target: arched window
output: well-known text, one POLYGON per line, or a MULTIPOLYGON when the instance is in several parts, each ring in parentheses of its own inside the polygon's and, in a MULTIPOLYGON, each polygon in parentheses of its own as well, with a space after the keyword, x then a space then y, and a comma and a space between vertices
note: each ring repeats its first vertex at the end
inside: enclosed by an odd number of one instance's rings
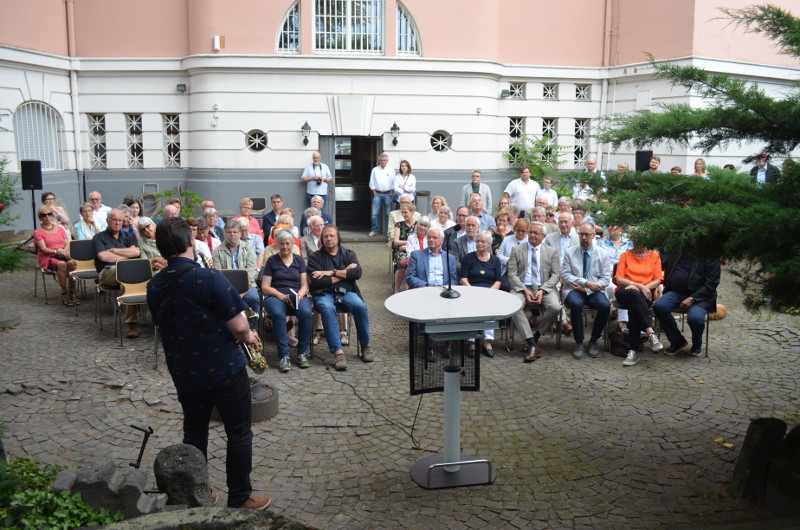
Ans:
POLYGON ((396 49, 397 55, 411 55, 416 56, 421 55, 420 47, 418 39, 418 32, 416 26, 406 8, 398 1, 397 8, 397 45, 396 49))
POLYGON ((296 54, 300 53, 300 0, 298 0, 288 10, 280 26, 280 31, 278 35, 278 40, 277 49, 279 53, 296 54))
POLYGON ((383 54, 384 30, 384 4, 382 0, 314 0, 314 52, 333 53, 363 54, 378 55, 383 54))
POLYGON ((48 105, 40 102, 26 102, 16 109, 13 116, 13 122, 16 151, 18 160, 40 160, 42 170, 60 170, 64 169, 63 155, 64 133, 63 121, 57 111, 48 105))

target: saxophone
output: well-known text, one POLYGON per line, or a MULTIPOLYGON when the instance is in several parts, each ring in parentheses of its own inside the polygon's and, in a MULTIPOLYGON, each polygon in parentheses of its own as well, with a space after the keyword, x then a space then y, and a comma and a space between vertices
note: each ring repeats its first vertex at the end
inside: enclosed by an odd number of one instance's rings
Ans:
MULTIPOLYGON (((252 371, 258 374, 264 373, 268 368, 266 360, 263 356, 263 344, 259 336, 257 343, 252 347, 245 343, 241 342, 237 342, 248 361, 248 365, 252 371)), ((255 318, 251 308, 247 308, 242 314, 247 318, 255 318)))

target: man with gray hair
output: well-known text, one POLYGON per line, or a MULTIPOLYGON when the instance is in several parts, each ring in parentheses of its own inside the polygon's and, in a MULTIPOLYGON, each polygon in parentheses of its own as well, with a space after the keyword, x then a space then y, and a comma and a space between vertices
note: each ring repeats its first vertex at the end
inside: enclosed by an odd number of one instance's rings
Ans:
POLYGON ((241 234, 241 240, 247 243, 256 255, 256 270, 260 272, 264 261, 264 243, 262 237, 249 233, 249 227, 250 227, 248 219, 241 217, 235 221, 239 223, 241 234))
MULTIPOLYGON (((329 183, 332 182, 332 175, 328 166, 321 162, 321 153, 315 150, 312 154, 312 161, 304 169, 300 179, 302 183, 306 183, 306 196, 308 205, 318 207, 311 203, 314 196, 321 196, 324 202, 327 197, 329 183)), ((317 208, 324 212, 324 206, 317 208)))
MULTIPOLYGON (((322 196, 317 195, 311 198, 311 208, 314 208, 318 210, 320 216, 323 220, 323 225, 331 224, 333 221, 329 214, 324 211, 325 201, 322 196)), ((299 227, 299 233, 301 236, 306 234, 307 220, 309 218, 305 215, 301 215, 299 227)))
POLYGON ((470 214, 478 218, 480 227, 480 230, 487 230, 496 227, 496 222, 493 216, 489 213, 485 211, 485 205, 481 196, 480 193, 472 193, 470 197, 470 214))
POLYGON ((321 236, 322 230, 325 224, 322 217, 318 215, 313 215, 308 220, 308 224, 309 232, 301 238, 301 252, 307 261, 310 255, 321 248, 321 236))
POLYGON ((378 234, 378 216, 383 208, 383 223, 387 230, 387 235, 394 235, 388 228, 388 219, 391 208, 391 196, 393 189, 395 170, 388 165, 389 155, 383 152, 379 157, 379 165, 372 169, 369 182, 369 187, 372 193, 371 220, 371 225, 369 237, 373 237, 378 234))
MULTIPOLYGON (((215 269, 242 269, 247 271, 249 290, 243 295, 243 299, 252 310, 254 315, 258 315, 260 303, 255 283, 257 271, 255 254, 249 245, 241 241, 241 228, 238 221, 230 220, 225 227, 225 242, 212 251, 212 260, 215 269)), ((254 330, 257 324, 257 318, 248 318, 250 328, 254 330)))
POLYGON ((219 218, 217 210, 213 207, 208 207, 203 210, 204 218, 209 227, 213 227, 210 231, 210 235, 221 242, 224 241, 224 222, 219 218))
POLYGON ((455 255, 459 276, 461 269, 461 263, 464 257, 471 252, 476 252, 475 238, 480 228, 479 219, 474 216, 467 216, 465 223, 465 236, 456 239, 452 246, 449 250, 455 255))
POLYGON ((563 263, 564 256, 568 248, 579 244, 578 237, 576 233, 572 230, 573 226, 573 215, 569 212, 558 212, 558 226, 559 232, 552 233, 545 238, 544 245, 556 248, 559 252, 560 258, 560 262, 563 263))

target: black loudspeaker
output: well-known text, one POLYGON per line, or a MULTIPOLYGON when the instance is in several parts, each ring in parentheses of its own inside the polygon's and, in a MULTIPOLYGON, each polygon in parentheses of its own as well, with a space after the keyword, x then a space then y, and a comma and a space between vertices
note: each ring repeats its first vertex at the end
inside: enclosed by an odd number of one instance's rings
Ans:
POLYGON ((647 171, 649 168, 649 163, 653 155, 653 150, 636 150, 636 162, 635 171, 640 172, 647 171))
POLYGON ((22 189, 27 190, 41 190, 43 186, 42 183, 42 179, 41 162, 37 160, 20 160, 22 184, 22 189))

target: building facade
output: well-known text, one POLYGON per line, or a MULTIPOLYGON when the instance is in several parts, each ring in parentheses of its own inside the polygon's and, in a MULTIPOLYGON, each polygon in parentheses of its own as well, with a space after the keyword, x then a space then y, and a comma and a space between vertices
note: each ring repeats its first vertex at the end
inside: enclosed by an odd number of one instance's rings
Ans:
MULTIPOLYGON (((633 166, 636 153, 599 144, 590 136, 603 116, 679 101, 702 106, 702 100, 653 76, 644 52, 652 53, 657 60, 691 64, 756 81, 769 92, 779 93, 797 80, 797 63, 789 56, 779 55, 768 38, 747 34, 719 18, 718 0, 576 0, 567 4, 537 0, 499 0, 475 2, 404 0, 33 0, 0 0, 8 22, 0 38, 0 155, 9 157, 9 171, 19 171, 19 160, 42 160, 44 187, 62 197, 74 218, 79 204, 92 188, 102 192, 105 204, 114 206, 127 194, 139 195, 181 186, 213 199, 222 210, 235 210, 241 197, 280 194, 300 214, 305 190, 298 177, 316 149, 335 172, 335 186, 330 192, 338 223, 357 229, 368 229, 368 173, 383 150, 395 168, 403 158, 411 163, 420 188, 456 203, 472 169, 480 169, 497 197, 516 171, 503 156, 518 135, 551 135, 557 144, 566 146, 563 169, 579 168, 590 153, 607 169, 623 161, 633 166)), ((689 171, 695 158, 704 155, 711 164, 739 163, 757 147, 744 145, 706 155, 687 149, 653 148, 667 168, 678 165, 689 171)), ((725 1, 726 7, 743 7, 750 2, 725 1)), ((31 228, 24 212, 19 228, 31 228)), ((792 0, 776 2, 792 10, 792 0)))

